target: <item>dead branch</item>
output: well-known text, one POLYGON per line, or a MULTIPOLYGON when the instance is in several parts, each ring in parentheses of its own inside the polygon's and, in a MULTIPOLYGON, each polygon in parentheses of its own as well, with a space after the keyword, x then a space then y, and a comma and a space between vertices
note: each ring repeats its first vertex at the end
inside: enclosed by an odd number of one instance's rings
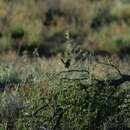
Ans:
POLYGON ((108 66, 109 66, 115 69, 119 74, 121 77, 123 75, 119 68, 115 65, 111 63, 108 63, 97 61, 98 64, 102 64, 108 66))
POLYGON ((80 70, 78 69, 73 69, 75 70, 71 69, 71 70, 63 71, 62 71, 59 73, 57 74, 59 75, 63 73, 67 73, 78 72, 83 72, 88 73, 90 72, 84 69, 80 70))

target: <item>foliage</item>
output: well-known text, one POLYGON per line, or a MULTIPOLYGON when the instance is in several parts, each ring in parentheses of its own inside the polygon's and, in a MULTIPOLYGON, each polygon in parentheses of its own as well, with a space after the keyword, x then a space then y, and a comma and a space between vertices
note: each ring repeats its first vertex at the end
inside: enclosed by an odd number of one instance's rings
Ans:
POLYGON ((13 68, 12 66, 8 66, 7 64, 7 67, 5 63, 4 65, 1 65, 0 68, 0 89, 3 90, 6 86, 14 84, 17 84, 21 82, 21 80, 17 73, 13 68))
MULTIPOLYGON (((73 130, 71 129, 80 130, 90 130, 94 129, 99 130, 107 130, 116 126, 117 127, 121 125, 127 125, 129 122, 129 89, 127 84, 116 86, 109 84, 108 80, 109 81, 114 78, 119 78, 112 75, 114 74, 104 77, 102 79, 98 78, 94 73, 94 68, 95 64, 92 57, 90 57, 84 67, 80 64, 76 68, 72 65, 69 70, 65 70, 62 66, 58 65, 55 60, 47 61, 35 56, 31 61, 26 56, 22 56, 24 57, 19 58, 15 64, 15 69, 19 72, 17 77, 21 77, 22 81, 17 85, 12 86, 13 89, 7 89, 3 92, 0 93, 0 100, 1 106, 0 113, 1 117, 4 116, 1 123, 6 127, 8 123, 8 120, 12 114, 17 114, 12 116, 15 117, 15 122, 13 119, 15 126, 19 129, 29 130, 28 129, 34 130, 43 129, 47 130, 49 129, 56 130, 60 129, 65 130, 73 130)), ((2 76, 6 79, 7 77, 2 76)))

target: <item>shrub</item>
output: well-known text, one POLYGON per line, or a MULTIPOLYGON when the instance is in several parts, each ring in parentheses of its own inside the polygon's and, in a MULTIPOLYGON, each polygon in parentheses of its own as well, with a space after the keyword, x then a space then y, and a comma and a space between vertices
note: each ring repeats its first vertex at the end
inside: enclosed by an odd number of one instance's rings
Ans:
POLYGON ((26 108, 25 111, 30 114, 29 118, 26 118, 26 122, 23 123, 30 128, 35 129, 41 128, 57 130, 58 129, 68 130, 75 129, 79 130, 90 129, 103 130, 101 129, 107 130, 115 126, 120 126, 120 124, 127 125, 127 121, 129 118, 129 96, 128 91, 118 84, 117 86, 113 84, 115 80, 112 77, 101 80, 94 76, 90 70, 75 69, 71 69, 66 71, 62 71, 58 73, 52 72, 46 73, 48 84, 49 94, 43 96, 41 91, 40 93, 40 87, 36 88, 32 88, 33 99, 31 101, 30 107, 26 108), (38 93, 34 95, 34 91, 38 93))
POLYGON ((14 69, 12 66, 8 66, 2 65, 0 67, 0 89, 3 90, 6 86, 10 85, 14 85, 20 83, 21 82, 20 78, 18 74, 14 69))

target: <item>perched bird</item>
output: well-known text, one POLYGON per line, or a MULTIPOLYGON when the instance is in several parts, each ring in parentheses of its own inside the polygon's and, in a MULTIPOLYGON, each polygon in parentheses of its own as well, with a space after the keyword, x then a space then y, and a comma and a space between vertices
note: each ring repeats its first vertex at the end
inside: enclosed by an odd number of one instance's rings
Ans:
POLYGON ((60 59, 64 65, 65 68, 69 68, 71 64, 71 59, 67 59, 65 62, 63 58, 60 58, 60 59))

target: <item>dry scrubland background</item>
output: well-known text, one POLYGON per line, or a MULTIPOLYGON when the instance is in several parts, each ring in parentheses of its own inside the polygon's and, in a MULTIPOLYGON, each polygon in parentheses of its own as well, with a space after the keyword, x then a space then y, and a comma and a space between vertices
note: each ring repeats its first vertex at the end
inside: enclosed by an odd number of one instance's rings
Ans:
POLYGON ((120 83, 126 80, 130 81, 130 76, 119 75, 119 70, 124 74, 130 74, 129 62, 130 46, 130 4, 129 0, 0 0, 0 130, 130 130, 130 91, 129 82, 120 83), (69 69, 64 67, 71 62, 69 69), (97 60, 98 60, 106 64, 98 64, 97 60))
POLYGON ((47 56, 55 55, 58 53, 63 51, 65 47, 65 32, 69 30, 70 36, 73 40, 73 44, 79 44, 86 50, 94 50, 99 54, 107 54, 116 53, 120 55, 123 53, 129 53, 130 45, 130 36, 129 38, 130 30, 130 4, 128 0, 74 0, 76 1, 70 0, 0 0, 0 52, 7 51, 11 49, 16 50, 21 46, 21 51, 27 50, 31 53, 35 49, 33 48, 38 48, 39 54, 43 54, 47 56))

